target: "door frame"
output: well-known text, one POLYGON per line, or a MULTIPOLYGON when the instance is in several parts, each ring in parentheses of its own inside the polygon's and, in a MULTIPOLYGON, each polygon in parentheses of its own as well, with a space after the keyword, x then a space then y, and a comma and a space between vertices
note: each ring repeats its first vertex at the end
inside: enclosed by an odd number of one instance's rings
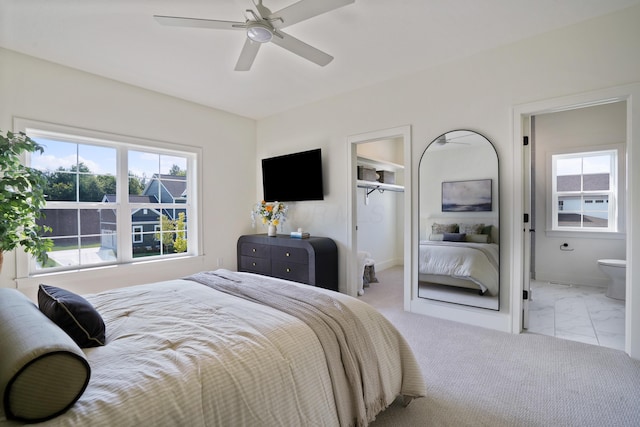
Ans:
POLYGON ((411 224, 411 200, 412 188, 411 183, 412 179, 411 158, 411 125, 406 125, 397 127, 347 136, 348 163, 347 170, 347 246, 350 250, 347 255, 347 276, 346 290, 349 295, 356 296, 359 288, 358 281, 362 280, 358 272, 357 219, 357 144, 386 139, 402 138, 404 155, 404 175, 405 179, 403 196, 404 222, 403 226, 404 234, 403 238, 404 254, 404 309, 408 311, 410 292, 407 292, 407 283, 410 290, 411 276, 411 247, 412 241, 411 224))
POLYGON ((635 359, 640 359, 640 308, 634 307, 640 305, 640 273, 634 275, 632 265, 640 265, 640 227, 633 227, 632 220, 634 211, 640 213, 640 168, 630 168, 631 164, 640 164, 640 83, 599 90, 582 94, 557 98, 519 105, 512 108, 512 133, 514 146, 513 159, 512 239, 510 261, 512 268, 511 274, 512 290, 511 296, 512 332, 522 333, 524 303, 522 298, 524 286, 524 259, 526 241, 523 234, 524 198, 524 149, 522 141, 526 131, 524 126, 530 116, 546 113, 562 111, 614 102, 626 101, 627 110, 626 139, 627 166, 626 233, 626 254, 627 258, 626 281, 625 352, 635 359), (638 242, 635 252, 633 242, 638 242), (634 189, 638 196, 634 198, 634 189))

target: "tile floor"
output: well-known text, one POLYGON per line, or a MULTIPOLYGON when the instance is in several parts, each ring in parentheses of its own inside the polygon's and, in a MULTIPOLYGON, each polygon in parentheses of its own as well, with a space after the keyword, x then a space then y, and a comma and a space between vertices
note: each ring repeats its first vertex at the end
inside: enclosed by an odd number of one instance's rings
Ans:
POLYGON ((624 350, 625 308, 625 302, 605 297, 605 288, 560 284, 531 280, 532 299, 530 306, 530 318, 528 332, 554 336, 561 338, 617 349, 624 350))

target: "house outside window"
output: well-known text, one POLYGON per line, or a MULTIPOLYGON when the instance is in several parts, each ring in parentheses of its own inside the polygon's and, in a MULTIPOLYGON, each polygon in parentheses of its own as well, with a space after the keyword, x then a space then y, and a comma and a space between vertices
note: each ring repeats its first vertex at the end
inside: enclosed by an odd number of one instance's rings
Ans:
POLYGON ((160 142, 157 146, 139 145, 116 138, 100 139, 77 132, 61 133, 34 128, 27 130, 27 134, 44 147, 44 152, 31 154, 29 165, 43 172, 48 182, 46 191, 47 203, 40 224, 51 227, 52 231, 45 234, 55 242, 46 266, 31 260, 28 271, 34 273, 84 268, 108 264, 130 263, 142 258, 162 259, 197 254, 196 245, 189 241, 188 234, 196 232, 193 186, 197 153, 164 148, 160 142))
POLYGON ((619 232, 618 220, 619 206, 618 163, 619 149, 603 149, 605 150, 581 151, 551 155, 551 198, 550 202, 551 210, 551 231, 606 232, 619 232))

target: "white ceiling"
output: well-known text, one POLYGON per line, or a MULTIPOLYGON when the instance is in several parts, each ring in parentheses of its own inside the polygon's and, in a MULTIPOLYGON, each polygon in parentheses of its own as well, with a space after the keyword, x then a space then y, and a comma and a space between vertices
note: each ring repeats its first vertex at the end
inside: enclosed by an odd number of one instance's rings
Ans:
MULTIPOLYGON (((152 19, 154 14, 238 21, 244 21, 244 10, 251 5, 247 0, 0 0, 0 46, 12 50, 137 86, 248 117, 258 119, 338 94, 416 72, 446 62, 638 4, 639 0, 357 0, 352 4, 286 28, 286 32, 335 57, 329 65, 320 67, 272 44, 262 46, 250 72, 235 72, 234 67, 245 40, 244 32, 163 26, 152 19)), ((296 0, 264 0, 264 5, 275 11, 292 4, 296 0)))

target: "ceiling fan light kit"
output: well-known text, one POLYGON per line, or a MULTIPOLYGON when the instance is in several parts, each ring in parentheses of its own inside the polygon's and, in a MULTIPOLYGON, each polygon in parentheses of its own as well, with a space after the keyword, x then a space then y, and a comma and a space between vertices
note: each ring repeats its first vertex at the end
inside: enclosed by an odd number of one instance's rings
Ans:
POLYGON ((247 37, 255 42, 261 43, 265 43, 269 42, 273 38, 273 34, 272 30, 262 23, 256 22, 257 23, 252 23, 247 26, 247 37))
POLYGON ((250 9, 245 12, 254 18, 247 18, 245 22, 238 22, 170 16, 153 15, 160 24, 174 26, 216 29, 245 30, 247 39, 235 67, 235 71, 249 71, 261 45, 267 43, 272 42, 280 47, 319 65, 324 66, 333 60, 333 57, 281 31, 282 28, 347 5, 352 3, 356 0, 302 0, 273 13, 259 0, 255 4, 256 12, 250 9))

